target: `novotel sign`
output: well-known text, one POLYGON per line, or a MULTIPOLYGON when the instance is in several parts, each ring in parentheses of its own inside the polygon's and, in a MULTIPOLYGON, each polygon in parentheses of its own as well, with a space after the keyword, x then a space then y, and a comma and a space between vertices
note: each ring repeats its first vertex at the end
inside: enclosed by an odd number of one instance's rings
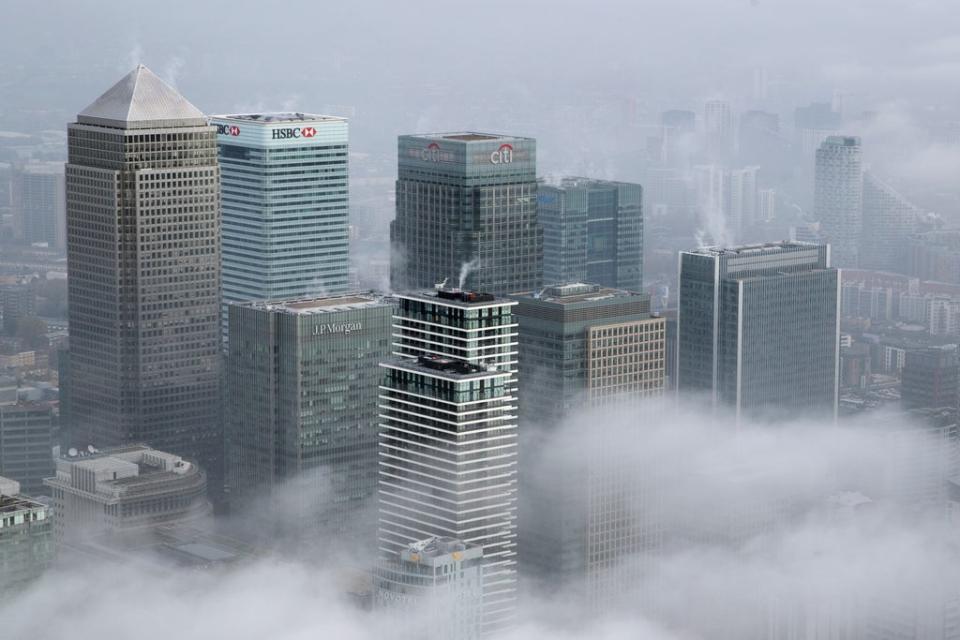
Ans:
POLYGON ((313 335, 344 334, 348 334, 353 331, 362 331, 362 323, 358 322, 347 322, 345 323, 334 323, 318 324, 313 327, 313 335))

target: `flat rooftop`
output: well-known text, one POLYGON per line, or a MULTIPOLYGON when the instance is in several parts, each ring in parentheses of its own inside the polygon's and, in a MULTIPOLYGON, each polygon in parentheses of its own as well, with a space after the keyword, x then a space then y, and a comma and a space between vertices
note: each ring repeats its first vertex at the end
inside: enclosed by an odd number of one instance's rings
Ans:
POLYGON ((462 360, 432 355, 423 355, 415 359, 411 358, 396 358, 382 365, 392 368, 398 368, 417 373, 423 373, 434 374, 439 373, 449 376, 467 379, 478 378, 486 378, 502 376, 511 376, 510 372, 498 370, 495 366, 490 369, 462 360))
POLYGON ((441 288, 431 291, 415 292, 396 294, 401 298, 412 299, 455 306, 474 307, 510 305, 516 304, 516 301, 497 297, 490 293, 464 290, 456 288, 441 288))
POLYGON ((46 508, 44 504, 20 495, 14 496, 0 495, 0 514, 10 513, 34 509, 39 509, 46 508))
POLYGON ((260 301, 241 303, 237 306, 246 306, 257 309, 295 314, 319 314, 358 309, 383 304, 383 298, 376 296, 350 295, 303 299, 260 301))
POLYGON ((646 294, 582 283, 569 284, 553 286, 537 291, 525 294, 516 294, 516 297, 526 300, 536 300, 564 305, 598 301, 618 298, 622 299, 641 300, 649 296, 646 294))
POLYGON ((222 115, 210 116, 215 119, 226 120, 232 120, 249 123, 256 123, 268 125, 282 123, 300 123, 324 121, 346 121, 346 118, 334 116, 296 112, 275 112, 271 113, 260 113, 242 114, 222 115))
POLYGON ((755 254, 774 253, 786 250, 812 249, 821 246, 820 244, 796 241, 782 241, 780 242, 775 242, 752 244, 733 247, 704 247, 693 250, 685 251, 682 253, 712 256, 743 256, 755 254))
POLYGON ((403 137, 409 137, 433 140, 444 140, 460 142, 488 142, 500 140, 532 140, 532 138, 494 133, 474 132, 465 131, 463 132, 431 133, 429 134, 410 134, 403 137))

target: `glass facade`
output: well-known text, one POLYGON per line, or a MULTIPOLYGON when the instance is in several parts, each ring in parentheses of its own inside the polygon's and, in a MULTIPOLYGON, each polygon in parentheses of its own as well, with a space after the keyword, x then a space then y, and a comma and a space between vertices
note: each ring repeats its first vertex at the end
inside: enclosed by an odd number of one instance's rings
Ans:
POLYGON ((544 230, 544 284, 581 282, 634 291, 642 290, 643 236, 642 186, 635 184, 565 177, 558 185, 540 183, 538 194, 538 218, 544 230))
POLYGON ((359 521, 369 512, 362 509, 377 490, 377 397, 382 375, 379 363, 390 355, 392 305, 376 298, 363 296, 336 297, 269 303, 241 303, 229 305, 229 347, 225 368, 225 419, 230 503, 238 510, 255 495, 269 495, 284 488, 286 505, 296 504, 297 514, 285 513, 283 521, 297 516, 315 543, 327 540, 321 534, 336 536, 352 531, 370 531, 367 551, 373 548, 374 521, 359 521))
POLYGON ((70 424, 76 445, 106 447, 138 441, 201 462, 215 479, 223 459, 219 411, 220 182, 215 131, 198 110, 141 66, 86 110, 68 128, 68 161, 66 175, 70 383, 70 424), (115 120, 114 106, 119 101, 129 105, 124 112, 126 120, 115 120))
POLYGON ((396 194, 396 217, 390 228, 394 250, 391 279, 394 290, 412 290, 431 287, 445 281, 451 286, 500 294, 537 288, 542 280, 542 230, 537 220, 536 144, 534 139, 468 133, 404 136, 399 137, 399 161, 396 194))
POLYGON ((223 205, 223 303, 259 300, 279 300, 343 293, 349 289, 348 122, 341 118, 300 114, 215 116, 212 121, 217 128, 223 205))
POLYGON ((725 249, 707 249, 681 254, 678 330, 678 387, 681 392, 703 392, 740 413, 797 415, 798 411, 836 415, 839 347, 839 272, 829 267, 829 246, 781 243, 725 249))
POLYGON ((469 293, 441 291, 435 294, 399 295, 399 311, 394 320, 394 355, 399 356, 383 363, 385 374, 380 400, 379 544, 384 567, 391 567, 407 545, 429 536, 446 536, 483 548, 483 632, 491 632, 512 625, 516 612, 517 428, 516 417, 516 325, 510 315, 514 302, 469 293))

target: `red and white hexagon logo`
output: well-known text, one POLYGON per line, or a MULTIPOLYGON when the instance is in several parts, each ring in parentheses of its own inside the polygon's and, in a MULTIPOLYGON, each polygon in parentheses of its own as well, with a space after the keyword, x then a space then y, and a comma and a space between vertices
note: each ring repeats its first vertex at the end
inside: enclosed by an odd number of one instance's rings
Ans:
POLYGON ((316 129, 312 127, 303 127, 300 131, 301 137, 308 138, 313 138, 316 134, 316 129))
POLYGON ((240 128, 237 126, 230 126, 229 129, 229 134, 232 136, 239 136, 240 132, 240 128))

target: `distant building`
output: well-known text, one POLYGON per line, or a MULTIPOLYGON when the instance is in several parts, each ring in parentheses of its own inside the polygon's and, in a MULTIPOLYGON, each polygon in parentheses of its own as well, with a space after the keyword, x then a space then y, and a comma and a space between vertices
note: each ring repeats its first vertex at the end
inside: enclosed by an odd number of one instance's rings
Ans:
POLYGON ((739 417, 743 412, 796 414, 805 411, 836 416, 838 392, 840 285, 838 270, 830 268, 829 246, 786 242, 728 248, 710 248, 680 253, 677 389, 682 393, 699 392, 734 409, 739 417))
POLYGON ((411 544, 400 552, 398 557, 386 561, 378 568, 375 580, 375 606, 396 621, 391 626, 394 637, 405 639, 474 640, 482 637, 483 610, 482 547, 478 545, 468 545, 459 540, 447 537, 433 537, 411 544))
POLYGON ((221 473, 223 440, 219 411, 220 371, 220 173, 217 161, 216 132, 202 112, 141 64, 86 108, 68 128, 67 201, 67 236, 71 429, 77 446, 109 447, 138 441, 200 462, 217 479, 221 473))
POLYGON ((724 163, 728 161, 732 155, 734 143, 734 132, 733 119, 730 104, 721 100, 711 100, 705 104, 704 114, 705 151, 709 161, 724 163))
POLYGON ((796 144, 805 158, 810 158, 827 138, 838 133, 842 125, 842 118, 840 114, 834 111, 830 103, 813 103, 805 107, 797 107, 794 112, 794 128, 796 136, 796 144))
POLYGON ((26 585, 40 576, 54 559, 56 551, 52 517, 48 506, 20 494, 20 484, 7 478, 0 477, 0 598, 22 593, 26 585))
POLYGON ((960 409, 960 356, 955 345, 944 348, 934 348, 907 351, 904 364, 901 370, 901 399, 904 409, 931 409, 948 408, 956 411, 960 409))
POLYGON ((59 251, 66 250, 66 214, 64 164, 60 162, 30 162, 15 169, 12 182, 12 203, 16 236, 28 244, 41 243, 59 251))
POLYGON ((857 268, 860 262, 860 248, 863 230, 863 182, 860 138, 856 137, 829 136, 820 146, 816 153, 814 188, 814 216, 820 223, 822 233, 831 247, 832 263, 839 268, 857 268))
POLYGON ((864 173, 863 190, 863 226, 862 243, 860 251, 860 268, 904 273, 906 270, 907 258, 905 249, 908 238, 914 233, 921 211, 892 188, 869 171, 864 173))
POLYGON ((345 118, 299 113, 271 113, 215 116, 210 121, 217 129, 223 213, 222 250, 223 303, 259 300, 283 300, 339 294, 349 290, 348 124, 345 118))
POLYGON ((760 220, 758 214, 759 201, 758 182, 759 166, 750 166, 739 169, 731 170, 729 174, 729 204, 728 213, 729 223, 737 239, 741 241, 746 237, 750 236, 753 228, 760 220))
POLYGON ((520 328, 520 418, 525 438, 521 453, 520 556, 522 575, 551 588, 579 589, 593 612, 634 586, 640 577, 631 571, 637 556, 658 546, 663 539, 658 528, 641 526, 639 510, 644 489, 643 480, 620 466, 606 451, 622 433, 607 435, 602 424, 591 425, 575 458, 539 445, 568 425, 564 423, 586 409, 604 407, 628 411, 642 427, 641 401, 662 395, 664 387, 665 320, 649 313, 649 296, 592 285, 569 284, 515 297, 520 328))
POLYGON ((0 284, 0 314, 2 314, 4 332, 9 335, 13 335, 16 331, 20 320, 36 316, 36 289, 32 282, 17 282, 0 284))
POLYGON ((488 291, 498 295, 537 288, 542 283, 543 235, 537 218, 536 141, 530 138, 467 132, 463 133, 400 136, 398 143, 398 178, 396 188, 396 216, 390 226, 393 251, 391 284, 395 291, 429 288, 440 282, 466 289, 488 291))
POLYGON ((58 540, 73 541, 106 533, 139 535, 149 533, 152 528, 163 525, 194 523, 210 515, 211 507, 206 495, 206 474, 196 465, 177 456, 140 445, 135 445, 99 452, 69 454, 56 461, 56 474, 44 482, 52 491, 58 540))
POLYGON ((637 184, 576 178, 566 178, 556 184, 541 183, 538 192, 538 216, 543 229, 543 282, 548 285, 575 282, 584 282, 633 291, 641 291, 643 282, 643 188, 637 184))
POLYGON ((0 474, 18 481, 26 494, 36 496, 45 494, 44 480, 54 472, 53 445, 54 417, 52 404, 48 402, 23 402, 4 403, 0 402, 0 474))
POLYGON ((516 617, 517 419, 517 331, 512 309, 516 302, 477 292, 443 289, 431 293, 398 295, 399 307, 394 329, 394 358, 382 362, 385 372, 380 398, 379 546, 385 562, 398 557, 405 548, 425 535, 454 538, 483 548, 483 633, 511 627, 516 617))
POLYGON ((925 280, 956 284, 960 284, 960 229, 947 229, 916 234, 906 241, 906 257, 905 266, 907 274, 925 280))
POLYGON ((293 300, 229 304, 229 348, 224 367, 225 417, 229 503, 238 514, 256 497, 284 493, 284 522, 302 521, 298 528, 318 541, 339 534, 366 530, 371 534, 368 547, 373 549, 375 521, 357 522, 376 493, 378 462, 377 449, 378 395, 383 376, 379 363, 389 357, 393 306, 378 297, 357 295, 293 300), (289 512, 293 504, 298 513, 289 512))

